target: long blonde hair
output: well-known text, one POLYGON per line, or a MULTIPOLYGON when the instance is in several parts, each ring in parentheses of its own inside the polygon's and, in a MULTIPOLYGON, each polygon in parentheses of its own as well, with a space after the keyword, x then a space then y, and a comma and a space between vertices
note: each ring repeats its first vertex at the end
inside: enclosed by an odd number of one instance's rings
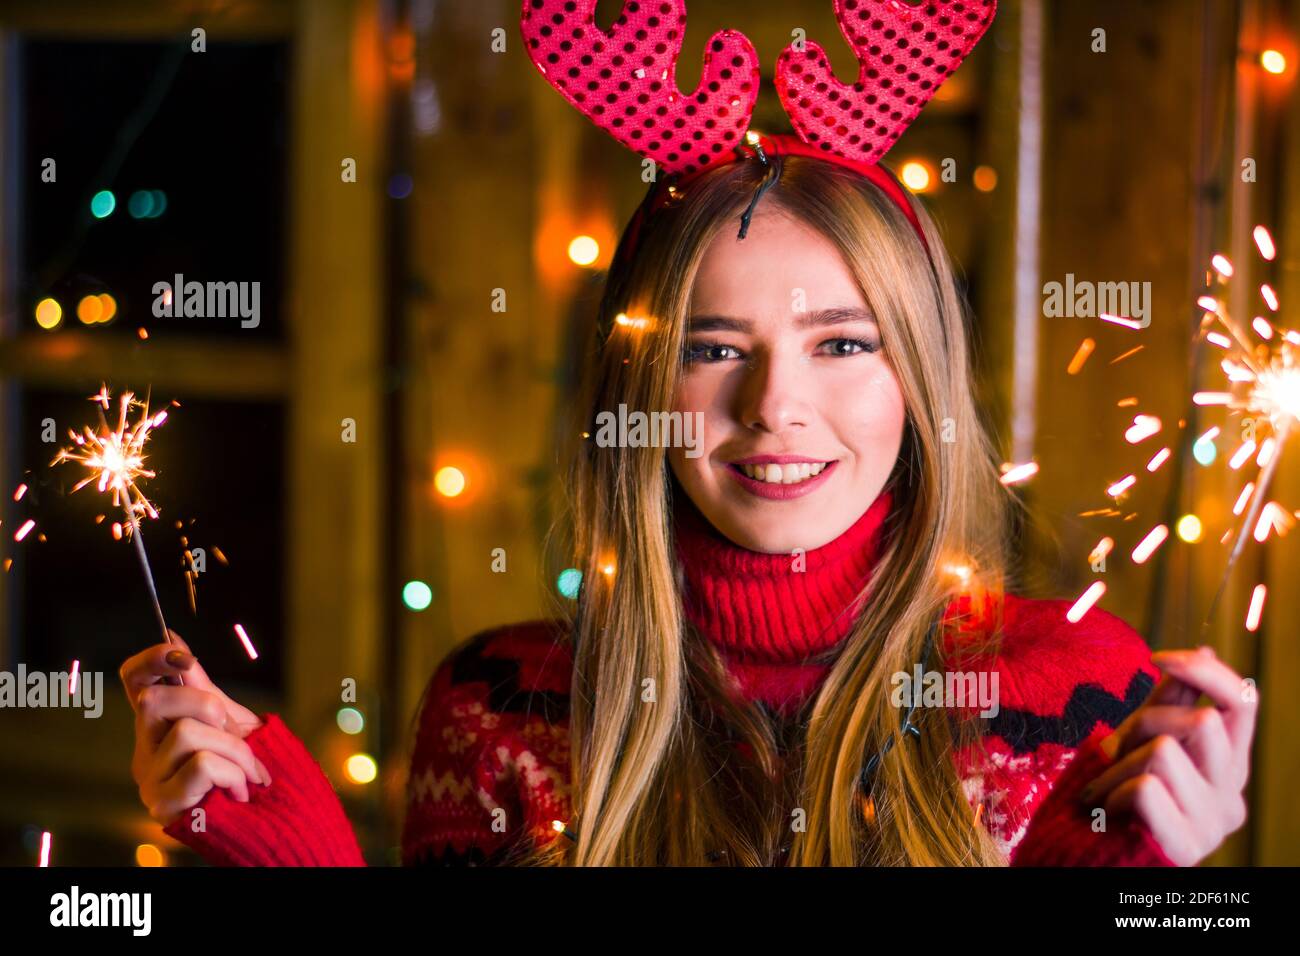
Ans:
MULTIPOLYGON (((720 655, 686 622, 674 552, 673 483, 663 448, 599 447, 589 437, 575 448, 568 483, 572 544, 584 580, 573 625, 574 656, 570 725, 574 841, 557 839, 533 855, 533 862, 584 865, 986 865, 1006 862, 967 801, 952 758, 955 748, 980 745, 979 722, 927 711, 916 716, 920 737, 900 737, 901 713, 890 700, 890 675, 912 671, 932 624, 955 595, 954 561, 989 594, 1001 594, 1005 564, 1007 497, 971 396, 965 310, 939 233, 921 205, 913 200, 931 256, 901 211, 873 184, 831 163, 798 156, 773 158, 770 172, 753 160, 720 165, 695 181, 683 199, 645 222, 634 258, 609 276, 576 432, 594 433, 596 413, 620 406, 648 411, 673 409, 692 287, 703 253, 720 229, 730 229, 766 174, 776 179, 759 204, 777 205, 823 233, 841 252, 879 322, 884 350, 899 380, 907 411, 903 446, 889 484, 895 502, 881 556, 868 585, 869 598, 802 720, 786 726, 729 689, 720 655), (894 746, 875 772, 871 794, 862 794, 858 778, 867 758, 894 737, 894 746), (793 744, 796 766, 782 771, 778 753, 793 744), (736 744, 748 743, 753 759, 741 759, 736 744)), ((945 667, 944 641, 937 640, 928 667, 945 667)), ((992 651, 995 627, 982 647, 992 651)))

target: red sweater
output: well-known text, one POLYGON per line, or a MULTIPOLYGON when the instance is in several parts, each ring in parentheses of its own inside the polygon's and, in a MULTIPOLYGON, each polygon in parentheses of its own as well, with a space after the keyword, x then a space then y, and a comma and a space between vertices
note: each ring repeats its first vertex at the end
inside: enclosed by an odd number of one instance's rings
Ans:
MULTIPOLYGON (((1109 764, 1098 743, 1144 700, 1158 677, 1144 640, 1115 616, 1094 608, 1077 625, 1066 621, 1067 603, 1005 597, 1002 642, 996 661, 1000 711, 989 722, 983 757, 958 751, 953 758, 968 798, 1012 865, 1173 865, 1140 820, 1113 820, 1098 834, 1077 794, 1109 764)), ((568 702, 572 664, 568 635, 560 622, 533 622, 481 633, 451 654, 436 670, 425 693, 410 774, 402 853, 406 865, 490 864, 503 862, 522 845, 560 838, 552 822, 569 820, 568 702)), ((721 651, 741 692, 784 714, 798 708, 818 686, 830 664, 807 664, 809 655, 833 651, 852 625, 855 597, 869 576, 887 529, 890 500, 887 492, 840 538, 805 555, 806 570, 794 574, 790 555, 763 555, 737 547, 716 533, 691 505, 682 506, 677 519, 677 547, 684 575, 686 616, 721 651)), ((246 741, 271 772, 271 787, 250 786, 250 803, 239 803, 218 787, 203 797, 207 830, 192 833, 187 812, 165 831, 218 865, 365 865, 334 789, 315 760, 274 713, 246 741)))

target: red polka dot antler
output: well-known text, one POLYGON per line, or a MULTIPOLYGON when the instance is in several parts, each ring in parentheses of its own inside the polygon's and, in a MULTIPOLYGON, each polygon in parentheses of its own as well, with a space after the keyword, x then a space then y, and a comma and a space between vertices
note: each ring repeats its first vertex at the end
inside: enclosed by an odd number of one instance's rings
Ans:
POLYGON ((823 47, 808 41, 802 51, 787 46, 778 60, 775 82, 780 99, 802 140, 845 158, 873 163, 883 156, 980 39, 996 13, 996 0, 923 0, 917 6, 900 0, 833 0, 839 28, 860 62, 858 81, 850 86, 836 80, 823 47))
POLYGON ((740 32, 724 30, 714 34, 706 45, 702 77, 695 91, 684 95, 677 87, 675 72, 686 26, 685 0, 628 0, 608 34, 594 23, 595 0, 523 0, 521 31, 531 58, 548 80, 577 109, 632 150, 655 161, 664 171, 689 174, 735 155, 731 148, 743 140, 761 84, 757 54, 749 40, 740 32))

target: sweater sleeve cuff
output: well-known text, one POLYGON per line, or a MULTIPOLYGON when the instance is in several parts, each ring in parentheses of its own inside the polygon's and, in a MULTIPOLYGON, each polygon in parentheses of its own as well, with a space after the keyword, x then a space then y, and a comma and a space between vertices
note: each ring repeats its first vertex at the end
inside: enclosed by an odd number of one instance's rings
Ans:
POLYGON ((1109 822, 1104 832, 1093 831, 1093 807, 1085 806, 1080 799, 1081 791, 1111 764, 1110 759, 1100 747, 1100 742, 1112 732, 1100 725, 1082 745, 1070 764, 1057 779, 1048 795, 1030 821, 1028 829, 1010 860, 1012 866, 1175 866, 1162 849, 1144 822, 1131 816, 1109 822))
POLYGON ((164 827, 166 833, 200 854, 207 862, 220 866, 365 866, 364 858, 335 791, 319 764, 276 714, 262 715, 263 725, 244 739, 270 772, 271 786, 249 782, 249 802, 241 803, 223 788, 213 787, 198 804, 164 827), (204 813, 196 818, 195 809, 204 813))

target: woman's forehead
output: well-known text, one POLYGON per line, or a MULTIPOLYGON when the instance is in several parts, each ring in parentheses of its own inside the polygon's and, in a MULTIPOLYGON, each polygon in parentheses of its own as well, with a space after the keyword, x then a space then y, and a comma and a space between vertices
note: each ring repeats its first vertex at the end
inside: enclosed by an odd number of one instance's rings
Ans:
POLYGON ((739 240, 732 229, 723 229, 706 248, 692 288, 690 312, 759 317, 828 308, 867 305, 853 273, 836 246, 813 227, 777 209, 755 214, 745 239, 739 240))

